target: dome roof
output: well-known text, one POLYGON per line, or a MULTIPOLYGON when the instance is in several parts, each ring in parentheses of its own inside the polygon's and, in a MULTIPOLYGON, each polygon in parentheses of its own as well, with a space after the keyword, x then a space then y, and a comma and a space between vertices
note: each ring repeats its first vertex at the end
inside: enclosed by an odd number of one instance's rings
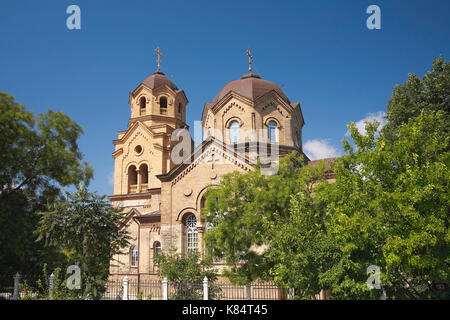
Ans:
POLYGON ((165 75, 165 74, 159 71, 155 71, 152 75, 145 79, 142 83, 148 87, 152 89, 158 88, 159 87, 163 85, 167 85, 168 86, 173 90, 178 90, 177 86, 168 78, 165 75))
POLYGON ((264 80, 258 75, 249 73, 249 74, 243 75, 240 79, 232 81, 227 84, 223 88, 215 98, 211 104, 214 104, 223 98, 227 94, 231 91, 233 91, 251 100, 254 100, 268 92, 273 90, 277 92, 285 101, 289 102, 287 97, 278 85, 270 81, 264 80))

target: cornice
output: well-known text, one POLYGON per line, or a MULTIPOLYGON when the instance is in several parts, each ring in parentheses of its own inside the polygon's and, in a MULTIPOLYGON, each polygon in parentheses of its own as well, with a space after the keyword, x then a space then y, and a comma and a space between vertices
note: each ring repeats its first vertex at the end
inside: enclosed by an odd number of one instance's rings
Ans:
MULTIPOLYGON (((170 122, 174 123, 176 127, 187 126, 187 124, 183 121, 177 118, 169 116, 159 115, 150 114, 148 115, 140 116, 132 118, 129 119, 128 124, 129 127, 134 123, 139 121, 144 122, 142 121, 154 120, 161 121, 170 122)), ((165 125, 169 126, 168 124, 163 124, 161 125, 165 125)))
POLYGON ((121 148, 112 153, 112 157, 115 158, 122 154, 123 154, 123 148, 121 148))
POLYGON ((153 188, 151 189, 150 189, 146 192, 137 193, 125 194, 114 195, 108 196, 108 199, 113 202, 113 201, 132 200, 143 199, 147 199, 151 198, 152 195, 161 193, 161 188, 153 188))

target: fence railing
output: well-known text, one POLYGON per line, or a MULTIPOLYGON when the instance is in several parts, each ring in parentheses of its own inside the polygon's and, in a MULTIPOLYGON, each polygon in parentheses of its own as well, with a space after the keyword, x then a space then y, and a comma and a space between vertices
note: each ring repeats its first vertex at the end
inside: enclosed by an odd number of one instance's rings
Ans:
POLYGON ((108 280, 105 286, 105 291, 101 299, 104 300, 122 300, 123 294, 123 282, 120 280, 108 280))
POLYGON ((280 288, 271 282, 257 282, 247 285, 234 285, 224 282, 216 282, 210 283, 206 277, 202 282, 176 282, 168 281, 165 277, 162 281, 158 280, 143 280, 139 281, 135 279, 130 280, 126 275, 122 280, 108 281, 106 285, 106 290, 103 299, 107 300, 116 299, 133 300, 237 300, 281 300, 289 298, 288 291, 280 288))
POLYGON ((128 297, 129 300, 135 300, 139 299, 144 300, 162 300, 162 281, 158 280, 140 280, 142 281, 134 280, 130 280, 128 286, 129 286, 128 297))
POLYGON ((219 293, 217 297, 218 300, 245 300, 249 299, 256 300, 283 300, 288 298, 287 291, 280 288, 271 282, 256 282, 249 285, 234 285, 227 283, 221 282, 213 284, 219 289, 219 293))
MULTIPOLYGON (((205 276, 202 282, 177 282, 169 281, 165 278, 162 280, 146 280, 130 279, 126 276, 122 279, 108 280, 105 285, 105 290, 101 298, 103 300, 276 300, 289 299, 292 294, 292 289, 288 297, 287 290, 277 287, 273 282, 257 282, 246 285, 233 285, 229 283, 216 281, 211 283, 205 276)), ((9 299, 14 300, 33 297, 34 293, 24 291, 21 281, 21 276, 17 274, 12 277, 0 277, 0 299, 9 299)), ((52 300, 54 278, 53 273, 49 279, 49 296, 52 300)))

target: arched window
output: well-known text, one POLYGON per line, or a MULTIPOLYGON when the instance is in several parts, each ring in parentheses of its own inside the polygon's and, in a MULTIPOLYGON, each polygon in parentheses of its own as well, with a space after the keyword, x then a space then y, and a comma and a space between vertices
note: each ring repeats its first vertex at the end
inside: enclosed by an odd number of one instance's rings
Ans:
POLYGON ((186 256, 189 256, 192 252, 196 252, 197 250, 197 236, 198 232, 197 227, 197 221, 195 215, 192 214, 187 217, 185 221, 186 235, 186 256))
POLYGON ((153 247, 154 253, 153 258, 155 266, 156 265, 158 264, 156 260, 156 258, 161 252, 161 243, 159 241, 155 241, 157 242, 154 242, 154 246, 153 247))
POLYGON ((206 135, 205 139, 209 138, 212 134, 212 131, 210 127, 208 127, 206 131, 206 135))
POLYGON ((269 140, 272 144, 273 143, 278 141, 277 132, 277 125, 275 121, 270 121, 268 125, 268 132, 269 140))
POLYGON ((133 165, 128 168, 128 192, 131 193, 136 193, 137 191, 137 171, 135 166, 133 165))
POLYGON ((297 148, 301 147, 300 146, 299 142, 300 138, 300 137, 298 129, 295 130, 294 143, 297 148))
POLYGON ((137 267, 138 265, 138 246, 133 246, 131 249, 131 266, 133 267, 137 267))
POLYGON ((161 97, 159 101, 160 103, 160 114, 167 114, 167 98, 165 97, 161 97))
POLYGON ((205 196, 202 196, 201 200, 200 201, 200 206, 201 212, 203 215, 203 211, 205 207, 206 201, 205 196))
POLYGON ((148 187, 148 168, 147 164, 142 164, 139 168, 139 172, 141 176, 141 190, 139 191, 143 192, 147 191, 148 187))
POLYGON ((239 139, 239 124, 237 121, 233 121, 230 125, 230 142, 233 143, 237 143, 239 139))
POLYGON ((140 108, 140 115, 145 115, 146 107, 146 99, 145 97, 141 97, 139 102, 140 108))

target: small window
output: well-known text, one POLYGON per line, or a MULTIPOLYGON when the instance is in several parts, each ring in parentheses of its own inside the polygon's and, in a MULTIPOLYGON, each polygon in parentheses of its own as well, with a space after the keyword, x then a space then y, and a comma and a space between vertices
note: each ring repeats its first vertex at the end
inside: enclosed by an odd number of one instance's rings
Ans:
POLYGON ((154 244, 154 255, 153 260, 154 258, 154 264, 157 265, 156 258, 161 252, 161 243, 158 241, 157 240, 154 244))
POLYGON ((237 143, 239 139, 239 124, 237 121, 233 121, 230 125, 230 142, 233 143, 237 143))
POLYGON ((269 141, 273 143, 278 141, 277 132, 277 125, 275 121, 270 121, 268 126, 269 134, 269 141))
POLYGON ((138 191, 143 192, 147 192, 148 190, 148 168, 147 164, 142 164, 139 168, 139 173, 141 177, 140 190, 138 191))
POLYGON ((206 131, 206 139, 210 137, 211 135, 211 131, 212 131, 210 127, 208 127, 206 131))
POLYGON ((167 98, 165 97, 161 97, 159 103, 160 101, 160 114, 167 114, 167 98))
POLYGON ((140 100, 139 105, 140 103, 140 115, 145 115, 146 105, 146 99, 145 97, 141 97, 140 100))
POLYGON ((137 170, 135 166, 133 165, 128 168, 128 192, 131 193, 136 193, 137 191, 137 170))
POLYGON ((133 267, 137 267, 138 265, 138 246, 133 246, 131 250, 131 266, 133 267))
POLYGON ((135 150, 136 154, 140 155, 142 153, 142 149, 143 150, 141 145, 137 145, 134 150, 135 150))
POLYGON ((180 102, 178 105, 178 113, 181 113, 182 106, 180 102))
POLYGON ((300 146, 299 142, 300 138, 299 131, 297 130, 295 131, 294 142, 295 145, 298 149, 300 146))

